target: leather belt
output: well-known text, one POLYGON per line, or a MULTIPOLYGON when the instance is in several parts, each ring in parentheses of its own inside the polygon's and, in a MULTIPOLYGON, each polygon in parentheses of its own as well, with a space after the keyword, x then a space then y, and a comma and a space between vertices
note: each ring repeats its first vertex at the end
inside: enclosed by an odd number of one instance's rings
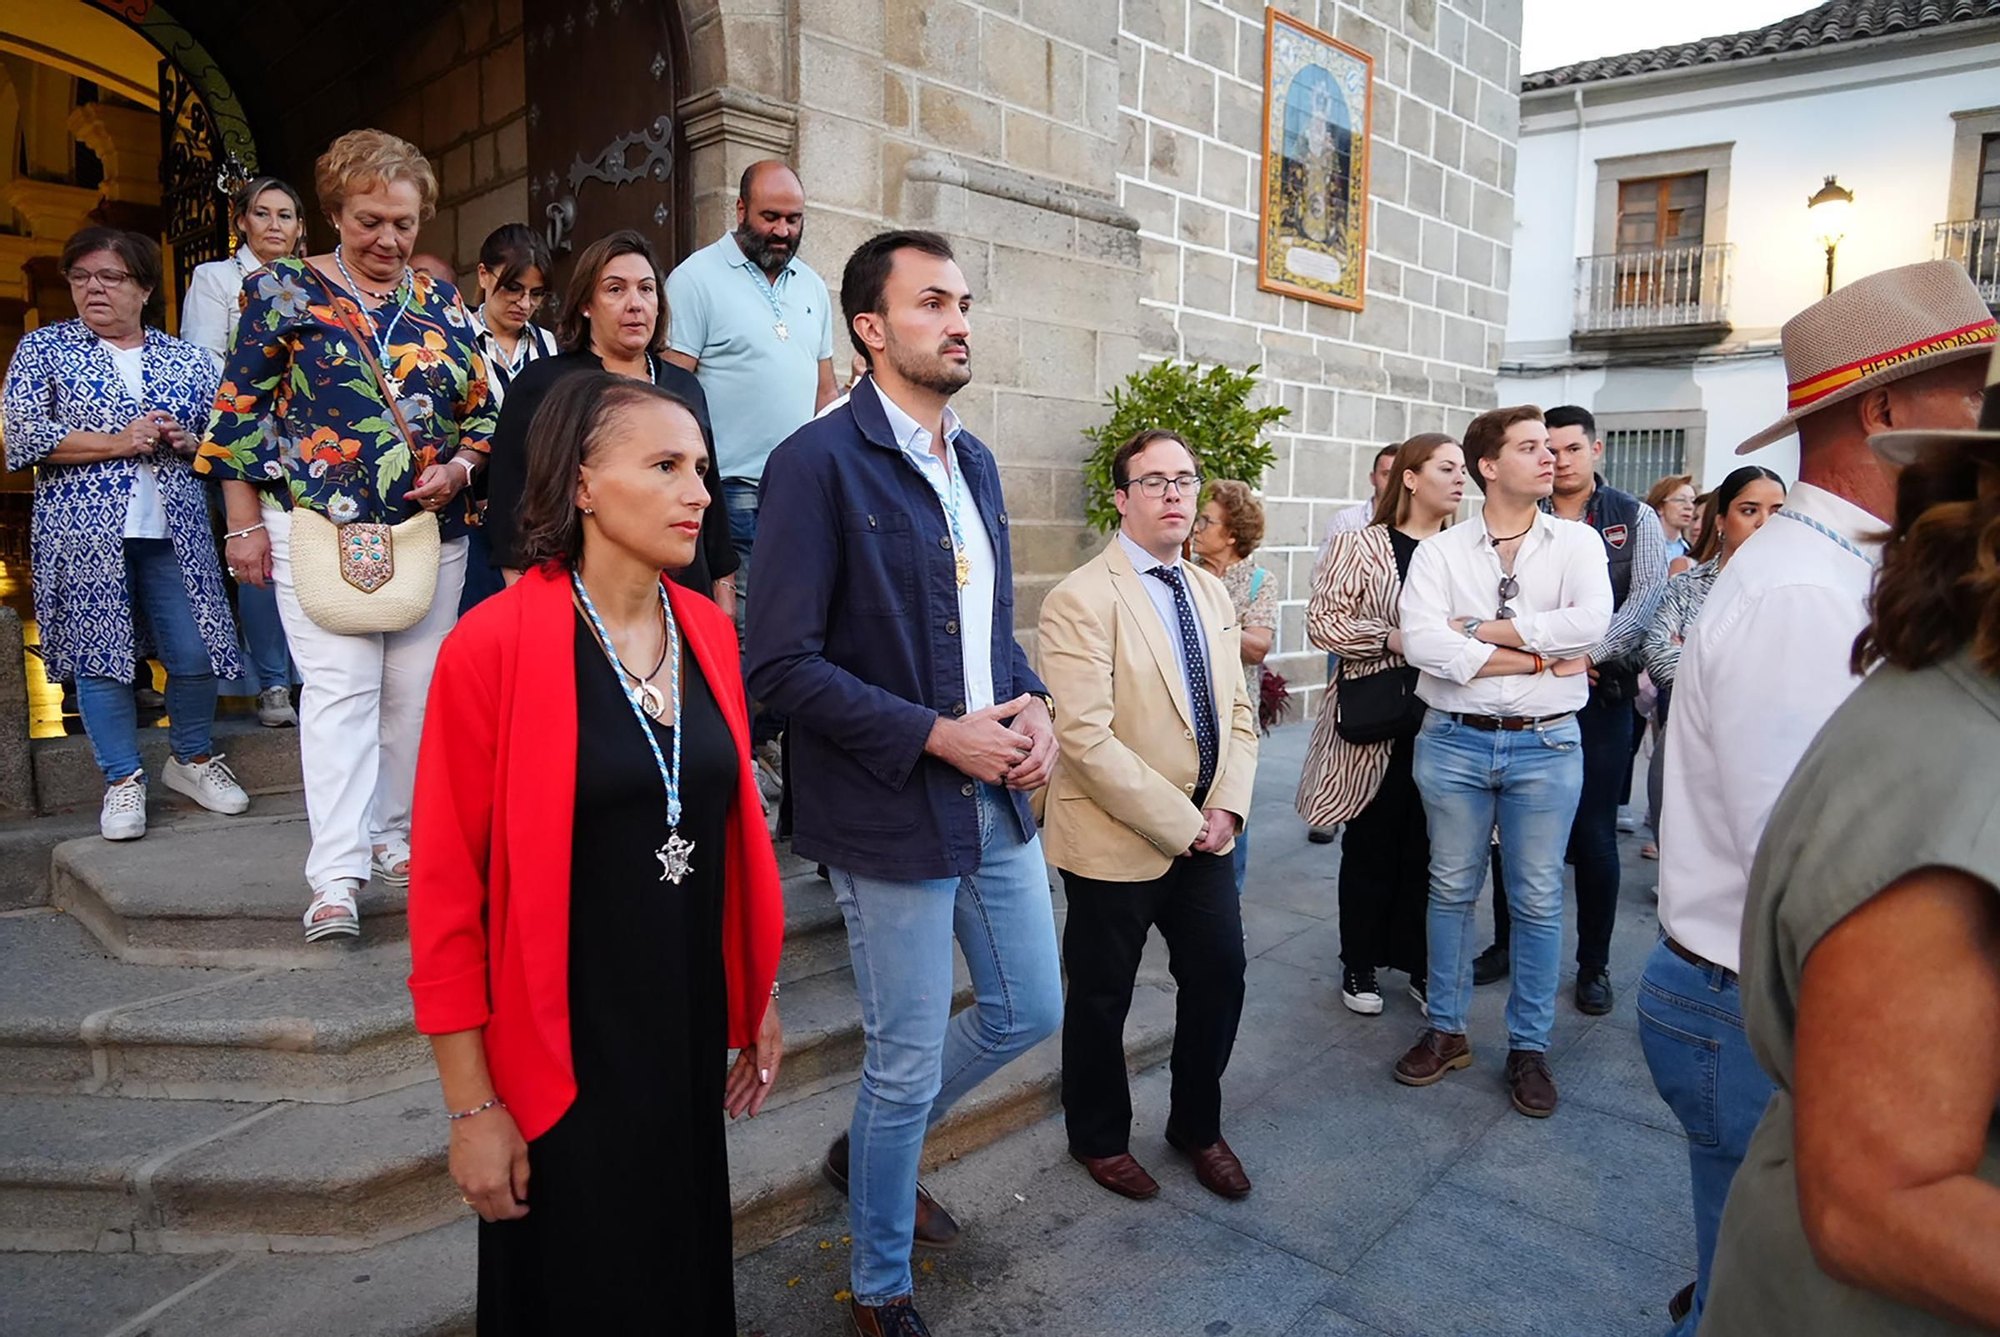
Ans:
POLYGON ((1670 936, 1662 934, 1662 941, 1670 952, 1690 964, 1706 970, 1721 970, 1726 982, 1733 985, 1739 981, 1737 972, 1720 966, 1679 943, 1670 936))
POLYGON ((1450 717, 1456 721, 1473 728, 1491 732, 1519 732, 1542 728, 1572 718, 1576 712, 1570 711, 1539 717, 1515 716, 1496 716, 1451 712, 1450 717))

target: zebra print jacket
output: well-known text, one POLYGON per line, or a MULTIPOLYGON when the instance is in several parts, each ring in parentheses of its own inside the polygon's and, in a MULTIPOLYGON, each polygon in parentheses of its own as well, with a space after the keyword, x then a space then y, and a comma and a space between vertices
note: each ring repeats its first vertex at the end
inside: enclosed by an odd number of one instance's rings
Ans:
POLYGON ((1311 826, 1330 826, 1353 818, 1373 800, 1389 764, 1392 743, 1354 744, 1341 737, 1335 729, 1339 680, 1352 680, 1407 663, 1387 648, 1388 633, 1398 626, 1398 605, 1402 585, 1386 525, 1374 524, 1362 529, 1334 535, 1315 566, 1306 622, 1308 636, 1313 645, 1341 656, 1336 679, 1329 680, 1306 757, 1295 807, 1311 826))

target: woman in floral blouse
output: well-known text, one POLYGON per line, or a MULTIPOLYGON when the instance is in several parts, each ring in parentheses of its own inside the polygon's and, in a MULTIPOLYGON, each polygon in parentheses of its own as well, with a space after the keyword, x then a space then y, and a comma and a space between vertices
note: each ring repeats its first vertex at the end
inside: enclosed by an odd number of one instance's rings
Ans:
MULTIPOLYGON (((1265 519, 1261 504, 1247 483, 1223 478, 1208 485, 1208 497, 1194 524, 1191 544, 1199 564, 1224 581, 1241 628, 1241 652, 1247 689, 1253 703, 1262 701, 1263 663, 1273 646, 1277 621, 1275 583, 1266 569, 1249 560, 1264 535, 1265 519)), ((1234 856, 1237 890, 1241 893, 1247 868, 1247 825, 1236 841, 1234 856)))
POLYGON ((8 369, 0 418, 9 469, 35 468, 32 532, 33 592, 45 670, 51 681, 74 677, 82 720, 106 783, 99 830, 109 840, 136 839, 146 832, 146 777, 141 762, 132 685, 142 629, 166 667, 171 753, 162 782, 216 812, 243 813, 250 801, 211 744, 216 678, 239 672, 235 631, 216 561, 203 492, 189 467, 217 381, 213 363, 203 349, 142 325, 142 311, 161 279, 159 251, 148 237, 107 227, 89 227, 71 236, 60 257, 79 318, 41 326, 20 340, 8 369))
POLYGON ((425 703, 439 646, 454 622, 465 570, 469 484, 482 467, 495 418, 471 322, 455 288, 408 267, 420 224, 434 213, 438 186, 431 167, 413 145, 378 130, 359 130, 338 138, 316 164, 316 192, 340 239, 332 254, 274 261, 248 283, 234 348, 216 398, 216 414, 197 466, 222 478, 228 512, 227 561, 239 582, 275 584, 292 652, 305 683, 300 702, 302 763, 313 845, 304 871, 313 896, 304 918, 307 939, 359 933, 356 894, 365 881, 407 885, 412 789, 425 703), (303 507, 336 523, 399 523, 424 510, 437 514, 442 541, 430 612, 405 631, 354 635, 322 629, 299 605, 290 568, 291 512, 303 507), (378 381, 347 322, 362 332, 387 382, 378 381), (384 388, 413 434, 405 444, 384 388))

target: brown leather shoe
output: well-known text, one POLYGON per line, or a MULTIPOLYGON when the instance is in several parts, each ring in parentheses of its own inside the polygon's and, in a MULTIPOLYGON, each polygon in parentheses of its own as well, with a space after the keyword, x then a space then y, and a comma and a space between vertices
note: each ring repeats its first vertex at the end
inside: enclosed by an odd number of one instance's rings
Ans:
POLYGON ((1470 1066, 1473 1057, 1469 1042, 1463 1034, 1452 1034, 1428 1027, 1416 1043, 1395 1064, 1393 1074, 1398 1083, 1414 1086, 1426 1086, 1441 1080, 1448 1072, 1470 1066))
MULTIPOLYGON (((947 1250, 956 1246, 960 1239, 961 1227, 946 1209, 934 1199, 919 1181, 917 1192, 915 1223, 912 1242, 915 1246, 937 1250, 947 1250)), ((843 1195, 848 1193, 849 1136, 842 1133, 830 1147, 822 1167, 823 1177, 843 1195)))
POLYGON ((1145 1200, 1154 1197, 1159 1191, 1158 1182, 1128 1152, 1109 1157, 1088 1157, 1071 1148, 1070 1157, 1085 1168, 1096 1183, 1113 1192, 1135 1200, 1145 1200))
POLYGON ((1219 1137, 1211 1146, 1200 1148, 1192 1147, 1170 1127, 1166 1130, 1166 1140, 1171 1147, 1189 1157, 1193 1164, 1198 1182, 1215 1194, 1231 1200, 1245 1198, 1252 1191, 1252 1186, 1239 1160, 1226 1141, 1219 1137))
POLYGON ((913 1307, 913 1296, 906 1295, 889 1300, 880 1306, 865 1306, 856 1301, 850 1301, 850 1321, 854 1337, 931 1337, 930 1331, 913 1307))
POLYGON ((1546 1118, 1553 1114, 1558 1102, 1558 1093, 1545 1055, 1539 1051, 1510 1050, 1505 1067, 1505 1080, 1510 1088, 1513 1106, 1527 1117, 1546 1118))
POLYGON ((1669 1300, 1667 1308, 1668 1317, 1671 1322, 1678 1324, 1683 1321, 1691 1310, 1696 1286, 1696 1282, 1689 1282, 1669 1300))

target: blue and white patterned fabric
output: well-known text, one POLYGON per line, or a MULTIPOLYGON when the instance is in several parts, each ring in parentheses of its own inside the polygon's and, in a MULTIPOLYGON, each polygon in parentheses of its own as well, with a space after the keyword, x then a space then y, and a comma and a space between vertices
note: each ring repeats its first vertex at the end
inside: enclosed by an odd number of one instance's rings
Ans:
MULTIPOLYGON (((39 328, 20 340, 0 394, 0 426, 9 470, 36 466, 31 550, 35 607, 46 674, 51 681, 86 676, 132 679, 141 647, 126 578, 123 530, 137 461, 125 458, 67 465, 44 462, 70 432, 117 433, 146 411, 167 411, 196 442, 205 438, 220 373, 208 351, 148 327, 142 361, 146 404, 137 404, 96 334, 80 318, 39 328)), ((155 465, 168 528, 195 618, 217 677, 230 679, 241 673, 236 635, 212 536, 204 487, 185 457, 167 451, 155 465)))

